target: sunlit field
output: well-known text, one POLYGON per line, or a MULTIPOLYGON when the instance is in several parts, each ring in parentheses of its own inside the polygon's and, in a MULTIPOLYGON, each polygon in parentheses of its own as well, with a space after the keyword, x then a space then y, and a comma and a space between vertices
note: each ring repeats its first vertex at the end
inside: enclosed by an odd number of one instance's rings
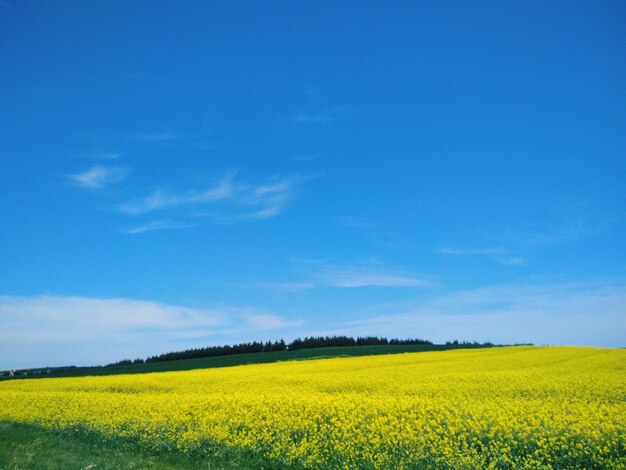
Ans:
POLYGON ((70 429, 79 435, 98 436, 105 442, 116 440, 152 453, 178 452, 202 459, 233 451, 252 452, 272 466, 318 468, 626 468, 625 438, 626 416, 626 350, 564 347, 509 347, 286 362, 190 371, 129 375, 5 381, 0 384, 0 420, 35 425, 51 429, 70 429))

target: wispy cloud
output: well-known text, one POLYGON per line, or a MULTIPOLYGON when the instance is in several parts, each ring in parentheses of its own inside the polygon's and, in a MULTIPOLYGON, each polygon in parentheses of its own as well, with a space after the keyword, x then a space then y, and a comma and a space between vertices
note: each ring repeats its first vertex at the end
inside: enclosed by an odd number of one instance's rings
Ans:
POLYGON ((463 248, 445 247, 438 250, 439 253, 456 256, 478 256, 485 257, 497 263, 508 266, 522 266, 526 264, 526 260, 521 256, 514 254, 509 250, 504 248, 498 247, 463 248))
POLYGON ((157 190, 145 197, 124 203, 119 207, 122 212, 137 215, 155 211, 169 207, 211 203, 231 198, 234 194, 233 181, 234 173, 230 173, 223 178, 215 185, 205 189, 188 191, 181 193, 167 193, 161 190, 157 190))
POLYGON ((121 152, 92 151, 94 152, 90 152, 74 154, 73 156, 80 158, 92 160, 116 160, 125 155, 121 152))
POLYGON ((300 280, 287 282, 259 283, 257 287, 278 291, 292 292, 321 287, 348 288, 375 287, 406 287, 429 288, 435 286, 432 281, 405 271, 384 265, 374 261, 369 261, 353 263, 343 263, 337 264, 319 260, 307 260, 297 259, 293 261, 305 268, 300 280))
POLYGON ((489 256, 509 254, 509 250, 501 248, 454 248, 446 247, 439 250, 440 253, 452 255, 484 255, 489 256))
POLYGON ((76 184, 82 187, 92 189, 100 189, 106 186, 123 181, 127 177, 129 170, 125 168, 117 167, 95 166, 81 173, 69 175, 68 178, 76 184))
POLYGON ((130 214, 141 214, 179 204, 180 198, 176 196, 165 194, 162 191, 158 190, 145 197, 124 203, 119 206, 120 211, 130 214))
POLYGON ((166 131, 139 133, 129 134, 129 137, 134 140, 157 143, 178 141, 184 138, 186 134, 180 131, 174 130, 164 130, 166 131))
POLYGON ((337 116, 333 114, 298 114, 293 117, 294 124, 310 123, 321 124, 329 123, 337 120, 337 116))
POLYGON ((166 220, 161 221, 155 221, 151 222, 141 225, 130 228, 119 230, 123 233, 132 234, 141 234, 146 232, 164 230, 180 229, 191 228, 195 226, 195 225, 183 222, 166 220))
POLYGON ((387 273, 347 271, 333 273, 328 279, 328 285, 335 287, 343 287, 348 288, 372 286, 385 287, 430 287, 431 283, 422 279, 409 276, 387 273))
POLYGON ((494 258, 495 261, 501 264, 508 266, 524 266, 526 263, 526 259, 520 256, 499 256, 494 258))
POLYGON ((313 282, 303 281, 301 282, 266 282, 258 283, 254 286, 256 287, 273 291, 278 292, 298 292, 316 287, 316 286, 313 282))
POLYGON ((594 235, 595 231, 581 223, 563 227, 554 230, 521 232, 509 232, 508 235, 515 242, 521 245, 529 247, 537 247, 557 244, 574 242, 579 241, 594 235))
POLYGON ((144 82, 156 84, 161 84, 165 85, 173 83, 177 81, 170 77, 162 76, 163 75, 150 74, 142 72, 129 72, 122 74, 122 77, 126 79, 140 82, 144 82))
POLYGON ((342 110, 341 108, 331 108, 323 111, 311 112, 299 112, 292 115, 289 119, 290 124, 295 127, 299 126, 314 125, 323 125, 332 123, 336 121, 340 118, 342 110))
POLYGON ((400 237, 394 232, 382 228, 376 224, 360 217, 348 216, 339 218, 338 223, 343 227, 360 231, 366 234, 370 241, 375 244, 390 248, 398 246, 402 241, 400 237))
POLYGON ((383 266, 378 263, 358 263, 353 264, 333 266, 333 265, 320 266, 317 274, 318 282, 323 285, 334 287, 347 288, 352 288, 372 286, 379 287, 433 287, 433 282, 413 275, 404 271, 383 266))
POLYGON ((129 140, 144 144, 191 147, 201 149, 211 149, 220 148, 220 145, 211 141, 208 133, 201 131, 192 132, 173 129, 167 129, 159 131, 127 133, 123 135, 129 140))
POLYGON ((256 184, 236 179, 236 173, 229 173, 214 185, 206 188, 175 193, 157 190, 145 197, 126 202, 118 206, 121 212, 134 215, 150 213, 170 208, 185 210, 188 215, 195 217, 210 217, 221 223, 232 223, 250 219, 265 219, 278 216, 290 200, 294 197, 297 187, 307 178, 300 176, 292 176, 280 178, 275 177, 256 184))
POLYGON ((502 265, 513 266, 522 266, 526 264, 526 255, 530 252, 541 248, 568 243, 578 242, 599 233, 600 227, 592 228, 579 221, 578 223, 545 230, 531 231, 508 231, 498 237, 507 248, 501 246, 489 247, 448 247, 440 248, 437 252, 448 255, 469 256, 482 256, 502 265))
POLYGON ((311 153, 313 154, 309 154, 299 155, 292 158, 293 161, 302 162, 307 162, 317 160, 323 157, 324 154, 320 153, 311 153))
POLYGON ((331 330, 316 332, 320 334, 373 334, 392 337, 423 337, 439 342, 455 339, 473 341, 489 341, 507 344, 529 342, 537 344, 563 344, 626 347, 626 286, 623 282, 597 281, 551 285, 505 285, 465 290, 442 295, 411 305, 392 305, 376 306, 374 310, 386 312, 381 315, 361 314, 359 319, 338 324, 331 330))
POLYGON ((95 159, 98 160, 110 160, 119 159, 122 155, 123 157, 123 153, 107 152, 102 152, 98 153, 91 154, 89 158, 95 159))
POLYGON ((149 301, 123 298, 102 298, 51 296, 23 297, 0 296, 0 369, 16 367, 29 367, 77 364, 84 365, 115 361, 127 357, 138 357, 211 344, 218 338, 231 337, 230 341, 240 341, 242 337, 253 337, 261 340, 269 331, 275 336, 280 331, 299 325, 301 321, 291 321, 256 309, 231 307, 208 309, 189 308, 149 301))

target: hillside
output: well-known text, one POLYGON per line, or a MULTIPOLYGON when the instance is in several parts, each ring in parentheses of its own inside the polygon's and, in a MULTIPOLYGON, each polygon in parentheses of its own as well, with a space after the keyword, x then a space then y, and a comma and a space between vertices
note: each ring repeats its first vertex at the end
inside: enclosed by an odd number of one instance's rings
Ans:
POLYGON ((56 377, 100 376, 120 374, 135 374, 156 372, 177 371, 222 367, 250 364, 272 363, 280 361, 301 360, 336 357, 348 357, 415 352, 438 351, 460 349, 492 347, 489 343, 484 345, 474 343, 462 344, 450 343, 446 344, 388 345, 352 346, 318 348, 250 353, 189 359, 155 362, 134 363, 110 367, 77 367, 53 369, 35 369, 29 370, 27 375, 1 375, 0 380, 24 379, 56 377))

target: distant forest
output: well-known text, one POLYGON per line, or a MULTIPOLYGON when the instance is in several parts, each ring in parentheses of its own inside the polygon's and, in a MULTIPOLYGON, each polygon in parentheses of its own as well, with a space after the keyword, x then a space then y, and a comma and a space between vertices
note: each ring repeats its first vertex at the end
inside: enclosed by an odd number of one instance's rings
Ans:
MULTIPOLYGON (((136 364, 155 363, 180 360, 235 355, 237 354, 300 350, 333 347, 404 345, 434 345, 431 341, 423 339, 390 339, 373 336, 359 337, 355 338, 344 336, 321 336, 298 338, 287 344, 283 339, 274 342, 268 341, 264 342, 258 341, 242 343, 233 345, 213 346, 166 353, 149 357, 145 359, 138 358, 133 360, 127 359, 101 366, 81 367, 73 366, 51 367, 0 371, 0 377, 11 376, 41 376, 53 373, 57 374, 89 369, 103 369, 136 364)), ((458 347, 489 347, 494 345, 488 342, 484 343, 461 341, 446 341, 445 346, 458 347)))
POLYGON ((389 339, 372 336, 354 338, 345 336, 321 336, 313 337, 298 338, 287 344, 283 339, 272 342, 260 342, 256 341, 232 345, 216 346, 186 350, 177 352, 170 352, 142 359, 131 360, 127 359, 106 365, 108 367, 144 363, 189 359, 247 353, 252 353, 306 349, 330 347, 385 345, 432 345, 431 341, 420 339, 389 339))

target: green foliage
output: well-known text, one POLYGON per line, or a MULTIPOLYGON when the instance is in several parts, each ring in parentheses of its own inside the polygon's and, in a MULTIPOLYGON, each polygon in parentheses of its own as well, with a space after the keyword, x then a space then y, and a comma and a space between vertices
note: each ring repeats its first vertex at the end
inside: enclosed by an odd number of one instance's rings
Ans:
POLYGON ((293 360, 301 360, 328 357, 345 357, 413 352, 436 351, 456 349, 491 347, 491 345, 482 345, 477 343, 457 344, 450 343, 445 345, 393 343, 385 345, 313 348, 255 353, 247 353, 167 361, 146 362, 130 361, 116 367, 74 367, 50 369, 43 373, 32 373, 10 377, 6 376, 0 377, 0 380, 15 379, 53 377, 64 377, 127 374, 173 371, 232 366, 293 360))
POLYGON ((49 470, 68 469, 99 470, 146 469, 161 470, 196 469, 225 470, 234 468, 241 469, 278 469, 298 467, 286 467, 283 462, 273 462, 261 457, 256 452, 220 447, 212 449, 211 456, 203 455, 188 456, 176 451, 163 451, 148 452, 129 440, 106 438, 96 433, 82 430, 59 431, 43 429, 35 426, 6 422, 0 422, 0 470, 49 470))

